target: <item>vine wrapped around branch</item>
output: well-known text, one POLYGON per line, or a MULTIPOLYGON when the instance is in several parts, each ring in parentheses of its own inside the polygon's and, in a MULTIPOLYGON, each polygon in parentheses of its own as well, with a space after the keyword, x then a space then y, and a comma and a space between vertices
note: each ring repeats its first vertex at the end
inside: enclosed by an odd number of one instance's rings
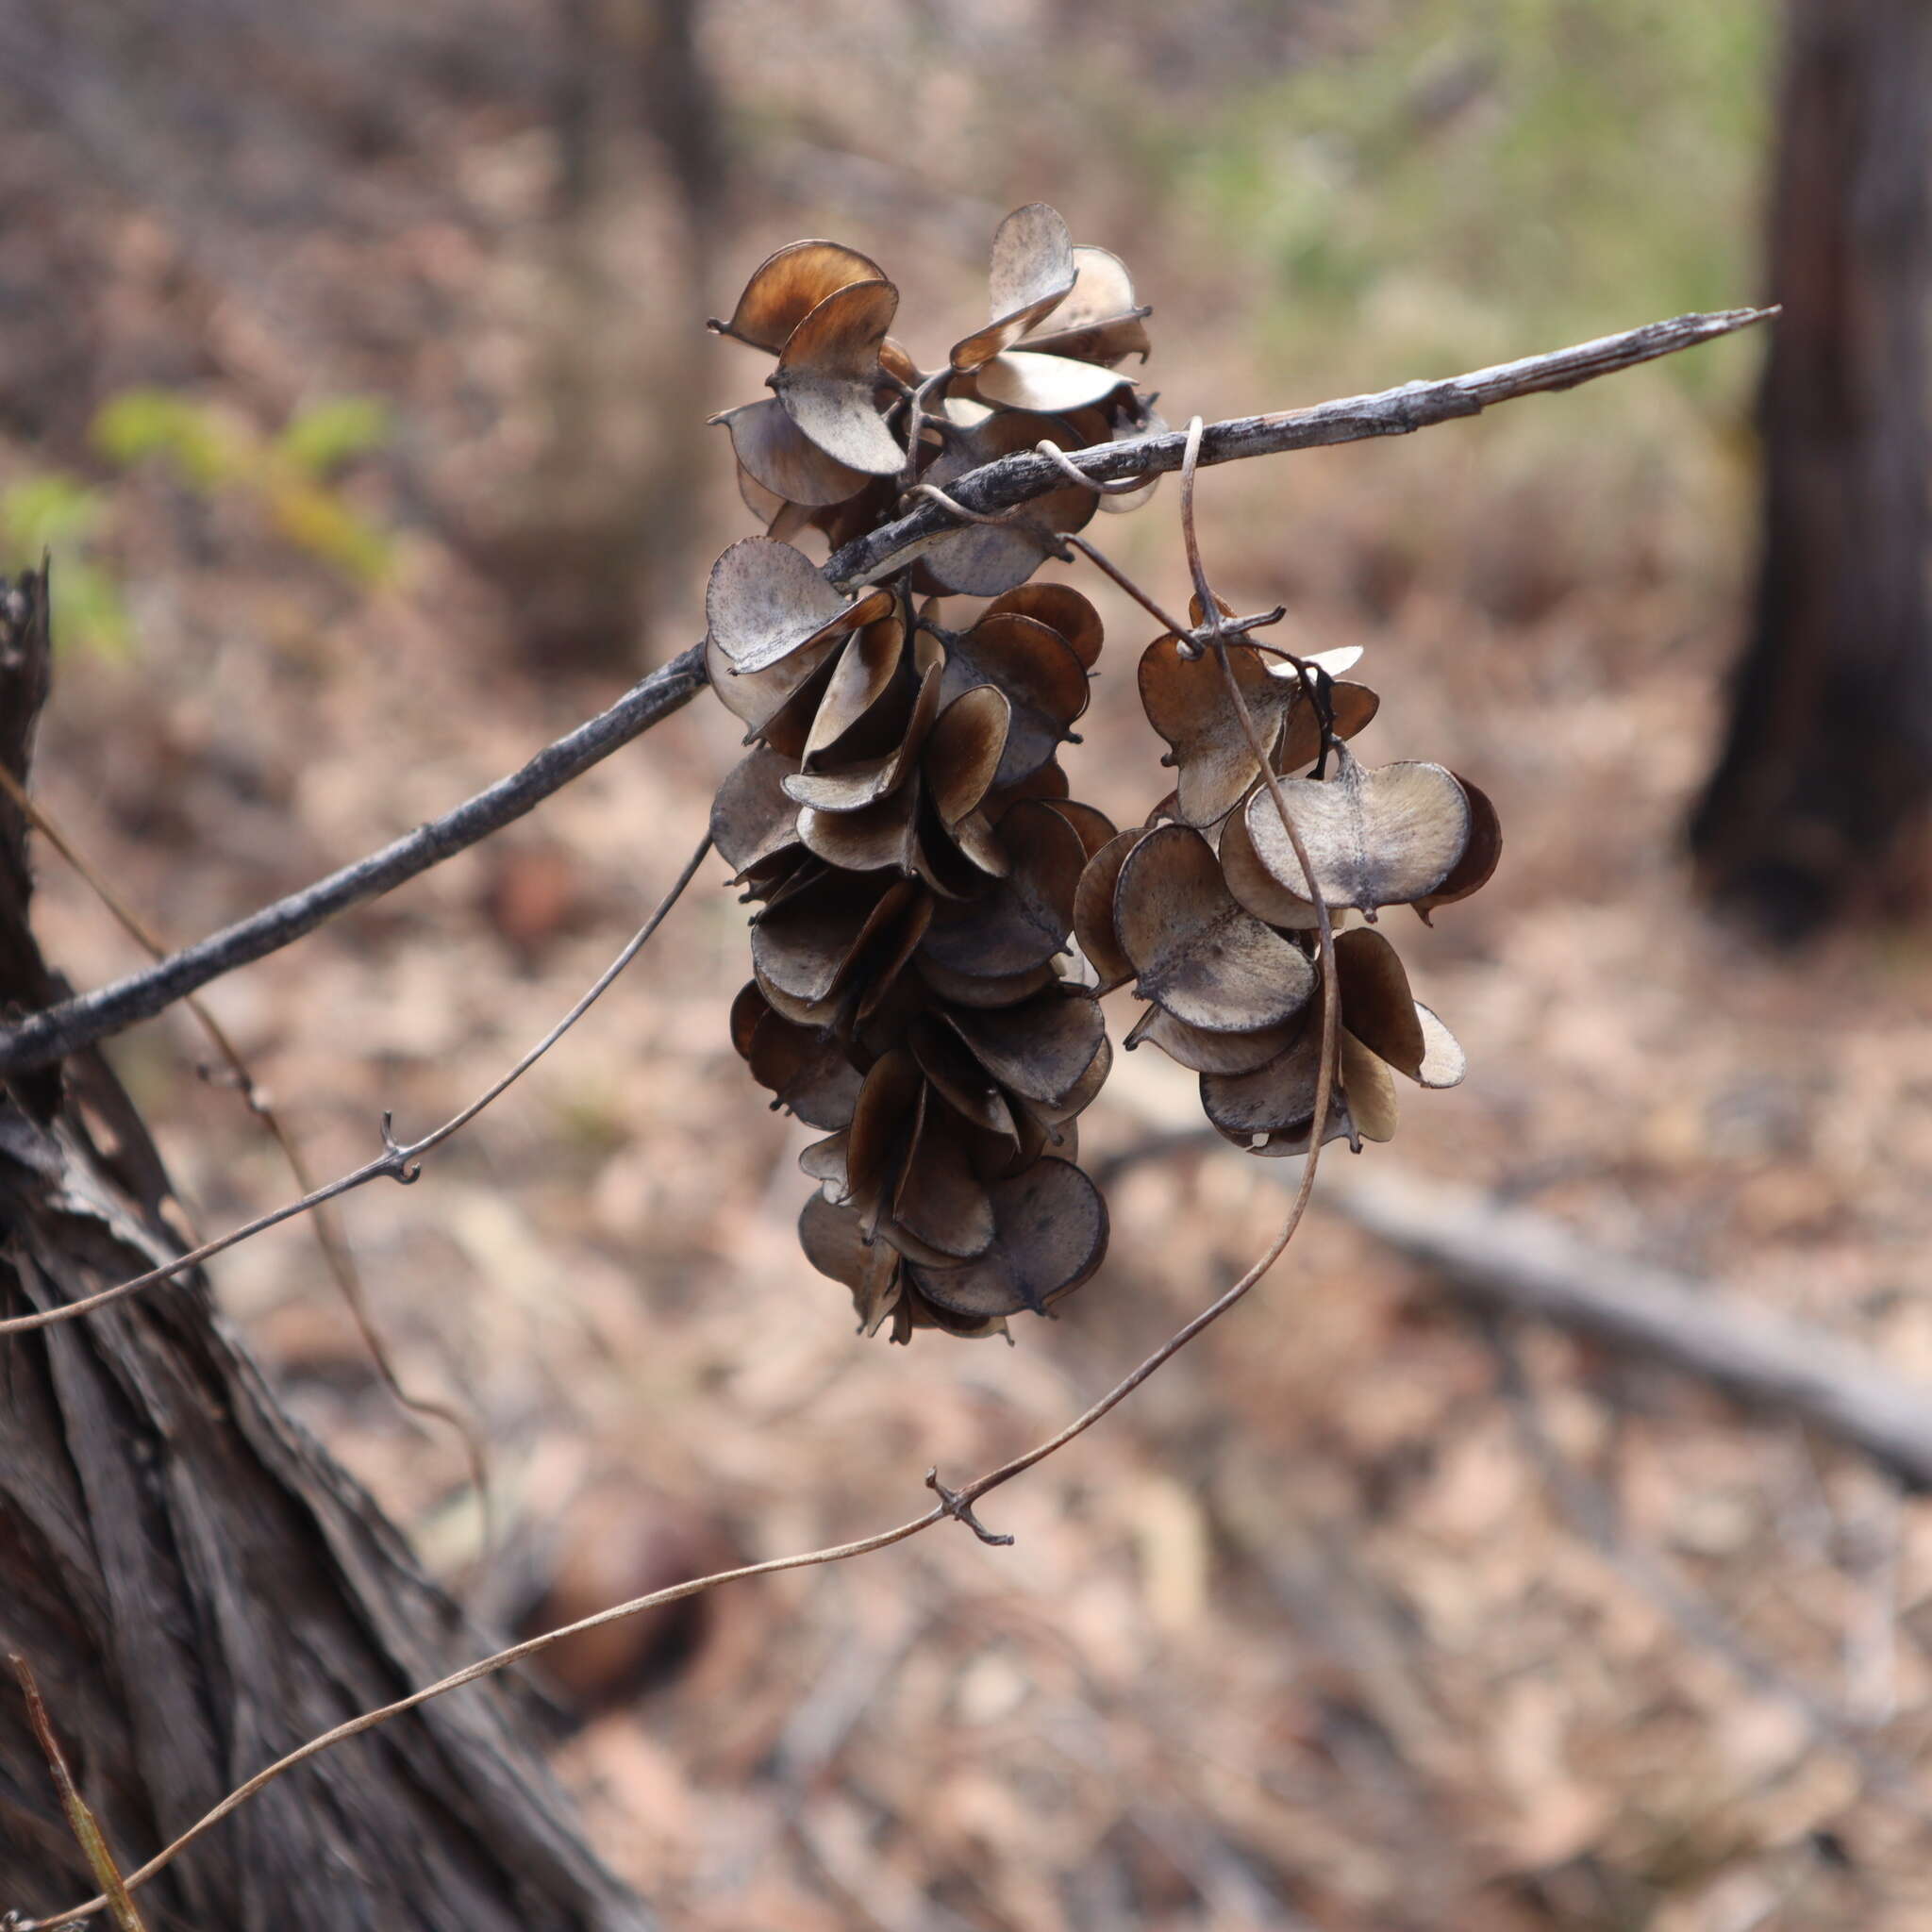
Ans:
MULTIPOLYGON (((707 682, 702 646, 692 646, 640 681, 611 707, 540 752, 525 766, 403 838, 147 968, 0 1028, 0 1076, 31 1071, 157 1014, 225 974, 271 955, 348 908, 394 889, 523 816, 558 790, 691 701, 707 682)), ((1679 317, 1458 376, 1207 425, 1198 458, 1202 466, 1398 434, 1479 413, 1495 403, 1568 388, 1740 331, 1776 314, 1773 308, 1741 308, 1679 317)), ((954 480, 946 492, 958 508, 984 516, 1065 489, 1069 460, 1096 484, 1180 469, 1188 438, 1177 431, 1055 458, 1031 453, 1003 457, 954 480)), ((958 511, 927 496, 907 514, 840 549, 824 568, 829 582, 847 587, 877 579, 961 525, 958 511)))

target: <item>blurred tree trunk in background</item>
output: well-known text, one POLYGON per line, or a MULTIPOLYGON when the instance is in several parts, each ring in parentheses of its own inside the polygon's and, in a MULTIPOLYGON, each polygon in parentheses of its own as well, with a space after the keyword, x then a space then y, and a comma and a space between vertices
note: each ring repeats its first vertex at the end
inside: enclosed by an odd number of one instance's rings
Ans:
POLYGON ((712 244, 726 188, 723 109, 696 39, 703 0, 565 0, 558 15, 559 53, 547 101, 557 165, 546 222, 548 279, 538 326, 538 382, 545 430, 516 491, 491 527, 473 533, 472 560, 515 598, 524 653, 540 667, 559 663, 628 675, 661 607, 688 598, 700 498, 691 479, 714 455, 698 404, 714 365, 702 323, 712 244), (640 180, 651 183, 662 213, 644 258, 620 250, 636 246, 640 180))
POLYGON ((1901 908, 1924 892, 1924 817, 1932 793, 1932 621, 1928 621, 1928 301, 1932 296, 1932 5, 1926 0, 1791 0, 1769 237, 1773 295, 1785 308, 1774 334, 1761 405, 1765 459, 1762 548, 1752 632, 1736 674, 1726 741, 1690 830, 1707 890, 1774 930, 1795 937, 1836 913, 1901 908))
MULTIPOLYGON (((447 1673, 484 1649, 366 1495, 291 1419, 217 1316, 202 1276, 192 1274, 87 1319, 0 1340, 0 1649, 28 1657, 79 1783, 125 1870, 150 1856, 250 1774, 307 1738, 447 1673)), ((225 1821, 139 1894, 151 1924, 226 1932, 642 1932, 650 1922, 583 1845, 543 1762, 535 1707, 500 1679, 468 1688, 306 1764, 225 1821)), ((145 1126, 104 1059, 92 1052, 0 1086, 0 1317, 49 1308, 144 1271, 181 1251, 178 1208, 145 1126)), ((44 1915, 94 1891, 9 1678, 0 1690, 0 1909, 44 1915)), ((50 668, 42 577, 0 582, 0 757, 22 780, 50 668)), ((28 924, 27 826, 0 797, 0 1009, 39 1008, 67 991, 42 962, 28 924)))

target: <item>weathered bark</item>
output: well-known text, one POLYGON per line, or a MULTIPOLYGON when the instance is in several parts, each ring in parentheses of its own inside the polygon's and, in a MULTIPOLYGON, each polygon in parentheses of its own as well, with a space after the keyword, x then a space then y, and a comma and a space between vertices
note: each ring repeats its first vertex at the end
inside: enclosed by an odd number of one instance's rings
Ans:
MULTIPOLYGON (((490 1647, 423 1576, 373 1503, 283 1411, 256 1366, 213 1312, 206 1281, 192 1275, 100 1314, 0 1342, 0 1648, 32 1662, 80 1782, 125 1868, 140 1863, 255 1770, 308 1736, 429 1680, 490 1647)), ((514 1691, 479 1684, 325 1756, 282 1780, 186 1853, 142 1893, 152 1924, 264 1932, 645 1927, 649 1920, 584 1847, 541 1757, 534 1708, 514 1691)), ((0 1087, 0 1314, 23 1314, 75 1298, 179 1254, 167 1175, 137 1113, 103 1060, 91 1050, 0 1087)), ((95 1890, 57 1806, 45 1766, 11 1687, 0 1693, 0 1909, 44 1915, 77 1903, 95 1890)), ((22 777, 49 671, 42 578, 0 587, 0 756, 22 777)), ((64 993, 29 933, 25 826, 0 798, 0 1002, 36 1008, 64 993)))
POLYGON ((1932 797, 1932 626, 1926 599, 1928 449, 1925 334, 1932 282, 1932 8, 1924 0, 1794 0, 1790 21, 1770 236, 1772 282, 1785 312, 1774 338, 1761 406, 1765 450, 1762 550, 1751 636, 1737 672, 1725 743, 1690 830, 1707 888, 1777 930, 1801 931, 1832 915, 1909 899, 1924 887, 1913 836, 1932 797))

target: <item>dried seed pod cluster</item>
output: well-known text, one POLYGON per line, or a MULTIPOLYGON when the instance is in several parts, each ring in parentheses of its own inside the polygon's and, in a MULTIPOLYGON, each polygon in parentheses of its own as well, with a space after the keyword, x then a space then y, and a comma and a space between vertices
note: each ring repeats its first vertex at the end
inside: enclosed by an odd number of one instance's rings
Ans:
POLYGON ((1409 904, 1421 915, 1474 892, 1494 872, 1502 842, 1494 808, 1479 789, 1432 762, 1362 766, 1344 743, 1373 720, 1380 701, 1368 687, 1341 678, 1358 652, 1293 660, 1233 635, 1205 648, 1200 634, 1157 638, 1139 667, 1144 710, 1169 746, 1178 783, 1143 826, 1120 834, 1091 859, 1075 894, 1076 937, 1106 987, 1131 982, 1146 1007, 1125 1044, 1150 1041, 1199 1076, 1204 1112, 1222 1136, 1249 1152, 1278 1157, 1307 1152, 1314 1130, 1324 997, 1315 893, 1326 903, 1334 927, 1340 1050, 1325 1138, 1387 1141, 1397 1123, 1393 1070, 1424 1087, 1455 1086, 1465 1071, 1461 1050, 1436 1014, 1414 1000, 1397 951, 1374 923, 1383 907, 1409 904), (1314 876, 1305 872, 1282 821, 1285 804, 1314 876), (1254 740, 1228 690, 1239 688, 1254 740), (1255 752, 1265 750, 1273 786, 1255 752))
POLYGON ((1007 523, 968 526, 932 545, 895 583, 845 601, 786 539, 816 526, 835 547, 898 514, 905 491, 1050 439, 1064 451, 1142 432, 1155 419, 1118 364, 1149 346, 1126 269, 1106 250, 1074 246, 1058 213, 1034 204, 1002 223, 992 247, 991 316, 927 375, 889 334, 899 293, 874 261, 838 243, 799 242, 769 258, 716 330, 775 356, 771 398, 724 412, 744 499, 767 528, 720 558, 707 591, 710 681, 755 747, 720 788, 711 822, 715 843, 754 902, 753 976, 732 1011, 734 1043, 774 1100, 825 1134, 802 1159, 820 1190, 804 1209, 799 1235, 811 1264, 851 1290, 864 1331, 998 1334, 1019 1310, 1043 1311, 1097 1268, 1108 1238, 1105 1204, 1076 1163, 1076 1117, 1104 1081, 1111 1055, 1092 991, 1065 979, 1075 890, 1087 858, 1115 833, 1099 812, 1071 801, 1057 755, 1087 704, 1089 674, 1102 643, 1098 615, 1075 591, 1026 580, 1094 510, 1096 492, 1070 483, 1007 523), (992 599, 970 623, 949 629, 937 599, 953 592, 992 599))
MULTIPOLYGON (((1159 424, 1120 364, 1150 351, 1144 318, 1124 264, 1104 248, 1073 244, 1061 216, 1041 203, 1016 209, 995 232, 991 267, 991 320, 956 342, 938 370, 923 373, 890 331, 900 291, 871 258, 833 242, 804 241, 776 251, 752 275, 729 320, 711 322, 711 329, 776 357, 769 396, 715 416, 732 439, 742 499, 774 540, 788 541, 815 526, 837 547, 897 514, 903 491, 919 481, 940 487, 983 463, 1050 440, 1067 452, 1146 432, 1159 424)), ((994 596, 1027 580, 1062 532, 1082 528, 1103 498, 1071 482, 1008 524, 966 528, 927 550, 915 569, 919 593, 994 596)), ((1108 508, 1132 508, 1153 488, 1104 500, 1108 508)))
POLYGON ((716 690, 746 725, 754 747, 721 787, 711 818, 715 843, 759 908, 751 930, 754 976, 734 1006, 732 1034, 754 1076, 801 1119, 827 1134, 803 1158, 820 1187, 799 1225, 808 1258, 852 1291, 863 1328, 904 1340, 919 1325, 974 1337, 1004 1331, 1008 1315, 1044 1308, 1090 1276, 1104 1253, 1108 1221, 1098 1191, 1077 1167, 1074 1120, 1104 1080, 1110 1054, 1092 991, 1062 978, 1076 886, 1089 855, 1114 836, 1100 813, 1071 801, 1056 755, 1083 708, 1101 628, 1091 604, 1064 586, 1024 586, 995 600, 964 632, 949 632, 902 588, 841 604, 799 553, 764 537, 727 549, 708 587, 708 649, 716 690))
MULTIPOLYGON (((1495 813, 1482 791, 1435 763, 1363 767, 1346 745, 1377 713, 1376 693, 1343 677, 1358 652, 1302 659, 1254 640, 1272 615, 1218 618, 1155 640, 1140 662, 1139 691, 1177 781, 1144 826, 1124 833, 1070 796, 1058 756, 1086 707, 1101 623, 1078 591, 1029 579, 1099 508, 1132 508, 1154 484, 1098 491, 1074 476, 997 520, 966 513, 889 582, 844 598, 789 540, 815 528, 836 549, 991 460, 1050 443, 1065 453, 1162 426, 1120 364, 1149 346, 1126 269, 1106 250, 1074 246, 1056 211, 1035 204, 1008 216, 993 240, 989 318, 925 373, 891 335, 899 291, 871 258, 831 242, 798 242, 760 264, 720 332, 774 356, 770 398, 724 412, 744 500, 766 528, 719 558, 707 590, 708 675, 753 747, 717 795, 711 835, 753 902, 752 974, 731 1014, 736 1047, 778 1105, 824 1133, 801 1162, 819 1186, 799 1222, 806 1257, 851 1291, 864 1332, 999 1334, 1017 1311, 1043 1312, 1099 1266, 1108 1227, 1102 1197, 1076 1164, 1076 1117, 1099 1091, 1111 1061, 1096 992, 1130 982, 1147 1008, 1132 1030, 1198 1074, 1208 1119, 1237 1146, 1275 1156, 1309 1149, 1324 1053, 1322 908, 1331 918, 1339 1049, 1324 1137, 1385 1141, 1395 1127, 1394 1072, 1428 1087, 1461 1079, 1461 1049, 1411 988, 1376 915, 1405 903, 1424 916, 1484 884, 1501 850, 1495 813), (941 617, 954 594, 991 600, 965 621, 941 617), (1099 987, 1067 976, 1075 936, 1099 987)), ((1197 581, 1206 594, 1191 515, 1198 423, 1183 460, 1182 513, 1197 581)))

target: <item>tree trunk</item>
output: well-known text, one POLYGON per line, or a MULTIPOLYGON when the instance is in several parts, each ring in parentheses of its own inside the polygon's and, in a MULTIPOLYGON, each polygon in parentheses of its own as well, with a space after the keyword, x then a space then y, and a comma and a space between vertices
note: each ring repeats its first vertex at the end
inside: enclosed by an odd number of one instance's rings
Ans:
POLYGON ((1690 828, 1707 890, 1794 937, 1837 913, 1899 908, 1924 890, 1922 824, 1932 788, 1932 635, 1926 595, 1928 487, 1925 330, 1932 290, 1932 6, 1925 0, 1794 0, 1790 18, 1770 241, 1773 291, 1786 311, 1775 328, 1761 406, 1766 460, 1761 558, 1751 637, 1736 675, 1726 743, 1690 828))
MULTIPOLYGON (((443 1674, 489 1647, 422 1574, 373 1503, 282 1410, 255 1364, 213 1312, 207 1281, 193 1274, 78 1321, 0 1340, 0 1650, 23 1653, 35 1669, 79 1782, 125 1868, 140 1863, 256 1770, 306 1738, 443 1674)), ((453 1694, 298 1768, 192 1848, 139 1894, 154 1928, 192 1925, 209 1932, 421 1932, 641 1931, 650 1921, 586 1849, 543 1763, 534 1704, 498 1679, 453 1694)), ((0 1316, 44 1309, 124 1279, 178 1253, 169 1181, 141 1120, 104 1060, 91 1051, 0 1089, 0 1316)), ((94 1889, 9 1680, 0 1685, 0 1907, 31 1918, 76 1904, 94 1889)), ((0 756, 22 779, 49 676, 43 575, 0 583, 0 756)), ((0 798, 0 1007, 37 1008, 65 992, 30 936, 25 824, 0 798)))

